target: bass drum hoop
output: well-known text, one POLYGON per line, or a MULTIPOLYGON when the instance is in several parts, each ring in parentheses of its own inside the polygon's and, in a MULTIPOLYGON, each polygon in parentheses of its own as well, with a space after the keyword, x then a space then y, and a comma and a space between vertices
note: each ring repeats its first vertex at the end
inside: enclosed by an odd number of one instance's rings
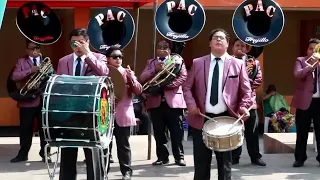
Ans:
POLYGON ((110 145, 108 144, 112 143, 113 133, 115 118, 115 95, 113 85, 110 78, 108 77, 104 80, 106 80, 106 83, 109 90, 110 110, 109 114, 109 118, 108 122, 109 122, 106 133, 105 132, 107 140, 106 145, 110 145))

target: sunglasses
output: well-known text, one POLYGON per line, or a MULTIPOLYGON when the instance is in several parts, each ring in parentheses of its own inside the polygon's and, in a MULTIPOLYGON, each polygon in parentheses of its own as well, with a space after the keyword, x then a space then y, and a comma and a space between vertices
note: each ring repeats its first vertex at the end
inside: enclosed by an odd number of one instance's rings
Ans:
MULTIPOLYGON (((71 44, 72 47, 77 47, 76 43, 75 42, 77 41, 72 41, 71 44)), ((79 42, 79 41, 78 40, 78 42, 79 42)), ((81 42, 80 41, 80 43, 81 43, 81 42)))
POLYGON ((71 46, 73 47, 77 47, 75 43, 76 42, 71 42, 71 46))
POLYGON ((123 56, 121 55, 111 55, 110 57, 114 59, 119 60, 123 58, 123 56))

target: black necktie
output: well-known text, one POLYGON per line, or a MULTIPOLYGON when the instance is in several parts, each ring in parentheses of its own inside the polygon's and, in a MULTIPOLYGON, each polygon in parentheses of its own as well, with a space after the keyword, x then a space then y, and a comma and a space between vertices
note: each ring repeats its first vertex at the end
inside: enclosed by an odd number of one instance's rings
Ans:
POLYGON ((314 88, 313 93, 315 94, 317 91, 318 77, 318 68, 319 67, 315 68, 314 73, 314 88))
POLYGON ((218 102, 218 90, 219 74, 219 65, 218 63, 220 59, 221 61, 221 58, 215 58, 216 62, 214 69, 214 71, 212 77, 211 89, 210 102, 212 106, 216 105, 218 102))
POLYGON ((33 58, 33 65, 36 66, 37 66, 37 62, 36 58, 33 58))
POLYGON ((80 76, 81 70, 81 59, 79 56, 77 59, 77 63, 75 72, 75 76, 80 76))

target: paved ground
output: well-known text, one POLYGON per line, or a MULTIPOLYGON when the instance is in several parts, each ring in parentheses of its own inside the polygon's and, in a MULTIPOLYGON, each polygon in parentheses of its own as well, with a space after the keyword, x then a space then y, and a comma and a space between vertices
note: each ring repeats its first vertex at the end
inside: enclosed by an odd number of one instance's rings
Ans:
MULTIPOLYGON (((293 158, 293 154, 264 154, 263 158, 269 166, 265 167, 257 167, 251 165, 245 148, 239 165, 233 167, 233 171, 232 175, 234 180, 316 180, 320 180, 320 169, 319 165, 315 159, 316 154, 312 148, 312 146, 308 146, 308 153, 309 157, 304 168, 292 168, 293 158)), ((131 140, 133 162, 132 162, 134 173, 133 180, 163 180, 169 178, 172 180, 192 180, 193 172, 192 141, 184 142, 185 146, 187 166, 182 168, 172 164, 166 166, 156 167, 150 165, 155 158, 154 147, 154 141, 152 147, 152 160, 147 160, 147 136, 132 136, 131 140)), ((19 139, 15 137, 11 138, 0 138, 0 180, 44 180, 49 179, 46 168, 38 156, 39 146, 39 139, 35 138, 29 157, 29 161, 26 163, 19 163, 13 164, 9 162, 17 153, 19 145, 19 139)), ((85 165, 81 162, 84 158, 82 149, 79 151, 78 166, 78 179, 85 180, 85 165)), ((121 179, 118 162, 116 161, 112 166, 109 178, 112 180, 121 179)), ((212 160, 212 176, 211 180, 217 180, 216 160, 212 160)), ((114 159, 117 160, 116 155, 116 147, 113 150, 114 159)), ((261 138, 261 149, 263 150, 261 138)), ((55 179, 58 179, 58 172, 57 175, 55 179)), ((173 162, 172 156, 170 161, 173 162)))

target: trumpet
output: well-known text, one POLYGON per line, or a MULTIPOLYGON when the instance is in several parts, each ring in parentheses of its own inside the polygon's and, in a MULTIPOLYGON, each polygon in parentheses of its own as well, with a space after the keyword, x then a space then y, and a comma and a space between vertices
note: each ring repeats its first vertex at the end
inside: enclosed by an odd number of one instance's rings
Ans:
POLYGON ((308 66, 313 67, 319 62, 320 56, 320 43, 316 45, 314 51, 314 52, 305 62, 308 66), (313 60, 316 59, 316 61, 312 63, 309 62, 312 60, 313 60))
POLYGON ((238 53, 243 55, 243 59, 246 63, 247 72, 250 73, 251 73, 256 65, 255 60, 255 58, 253 57, 254 56, 248 55, 240 50, 238 50, 238 53))
MULTIPOLYGON (((39 88, 42 82, 52 71, 53 67, 51 63, 51 61, 49 57, 46 57, 41 63, 39 67, 39 70, 31 76, 31 77, 20 90, 20 95, 24 96, 25 95, 31 90, 34 90, 39 88)), ((39 54, 42 60, 42 55, 40 52, 39 54)))

